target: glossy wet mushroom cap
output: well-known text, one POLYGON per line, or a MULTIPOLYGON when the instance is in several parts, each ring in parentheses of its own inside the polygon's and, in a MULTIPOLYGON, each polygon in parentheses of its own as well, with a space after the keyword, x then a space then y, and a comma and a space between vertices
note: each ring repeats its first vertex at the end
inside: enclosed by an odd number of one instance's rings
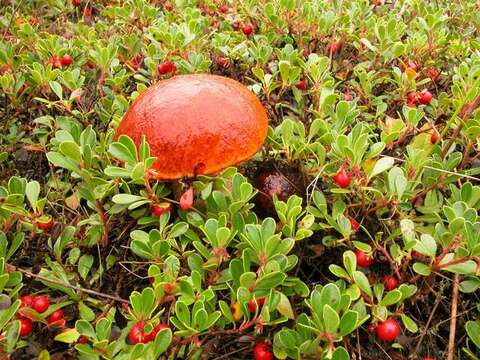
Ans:
POLYGON ((163 180, 171 180, 203 174, 214 174, 227 167, 238 164, 252 157, 261 147, 266 137, 268 129, 268 121, 266 112, 258 98, 247 88, 237 81, 221 76, 201 74, 176 76, 159 82, 140 95, 128 110, 117 129, 116 138, 123 134, 130 136, 138 147, 143 134, 151 147, 151 155, 158 157, 152 168, 158 173, 157 178, 163 180))

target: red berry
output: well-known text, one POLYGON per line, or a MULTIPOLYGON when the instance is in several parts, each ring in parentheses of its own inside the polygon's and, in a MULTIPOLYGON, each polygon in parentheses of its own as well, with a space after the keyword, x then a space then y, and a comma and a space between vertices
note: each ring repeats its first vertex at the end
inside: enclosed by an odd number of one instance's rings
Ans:
POLYGON ((391 342, 395 340, 399 334, 400 334, 401 330, 399 323, 395 320, 391 318, 389 318, 384 321, 379 323, 377 327, 377 337, 382 340, 387 342, 391 342))
POLYGON ((180 202, 180 207, 182 210, 186 210, 191 208, 193 206, 194 198, 193 200, 194 195, 193 191, 193 187, 190 187, 188 190, 183 193, 180 199, 179 204, 180 202))
POLYGON ((79 337, 78 342, 78 343, 83 344, 89 343, 88 342, 88 337, 83 335, 79 337))
POLYGON ((355 252, 355 254, 358 266, 365 268, 371 267, 370 266, 374 263, 373 258, 372 258, 366 253, 362 251, 357 249, 355 252))
POLYGON ((298 89, 303 91, 307 90, 308 86, 308 82, 307 79, 301 79, 297 84, 296 86, 298 89))
POLYGON ((167 202, 163 202, 159 204, 155 204, 151 206, 151 212, 152 216, 156 217, 160 217, 163 214, 172 211, 173 208, 171 203, 167 202))
POLYGON ((360 224, 354 219, 353 218, 349 218, 350 223, 351 227, 351 228, 354 232, 358 230, 360 228, 360 224))
POLYGON ((261 297, 257 299, 253 299, 248 302, 248 307, 249 311, 253 313, 257 311, 257 308, 263 306, 263 305, 265 302, 265 297, 261 297))
POLYGON ((161 323, 157 325, 156 325, 152 331, 148 334, 145 335, 146 341, 147 342, 155 340, 156 337, 159 332, 163 329, 168 329, 169 327, 167 324, 161 323))
POLYGON ((410 103, 415 104, 417 101, 417 93, 415 92, 410 92, 407 96, 407 103, 410 103))
POLYGON ((39 229, 46 231, 49 231, 52 227, 54 223, 53 219, 51 218, 50 218, 46 221, 37 221, 36 223, 39 229))
POLYGON ((19 319, 20 323, 20 336, 24 337, 29 335, 32 331, 33 327, 33 324, 31 320, 27 318, 21 318, 19 319))
POLYGON ((70 55, 66 54, 65 55, 64 54, 60 60, 62 66, 68 66, 72 64, 73 63, 73 59, 70 55))
POLYGON ((59 323, 62 321, 60 320, 64 320, 64 314, 62 309, 59 309, 55 311, 47 318, 47 321, 48 325, 51 325, 58 322, 59 323))
POLYGON ((427 90, 425 89, 421 91, 418 96, 418 100, 421 104, 426 105, 430 104, 431 101, 433 97, 431 93, 427 90))
POLYGON ((42 296, 37 296, 33 298, 32 307, 33 309, 39 313, 43 313, 44 312, 48 309, 49 305, 49 298, 46 296, 40 295, 42 296))
POLYGON ((247 24, 243 26, 242 31, 246 36, 250 36, 253 32, 253 26, 251 24, 247 24))
POLYGON ((144 328, 144 324, 142 321, 138 321, 130 330, 129 335, 129 339, 132 344, 143 343, 145 340, 144 328))
POLYGON ((75 7, 77 7, 81 5, 81 0, 72 0, 72 5, 75 7))
POLYGON ((136 70, 138 70, 140 67, 143 60, 143 56, 141 54, 137 54, 131 61, 132 67, 136 70))
POLYGON ((29 295, 25 295, 20 298, 21 302, 21 306, 24 307, 31 307, 33 302, 33 297, 29 295))
POLYGON ((273 359, 273 355, 269 348, 268 344, 264 342, 263 342, 256 344, 253 351, 255 360, 271 360, 273 359))
POLYGON ((216 63, 218 67, 226 69, 227 68, 230 66, 230 62, 228 58, 222 57, 217 57, 216 59, 216 63))
POLYGON ((428 75, 432 81, 436 81, 438 79, 439 73, 435 68, 432 67, 428 69, 427 72, 428 75))
POLYGON ((158 73, 162 75, 170 73, 175 73, 176 71, 176 67, 174 63, 170 61, 166 61, 162 63, 158 65, 157 64, 157 69, 158 73))
POLYGON ((431 135, 430 140, 432 144, 435 144, 439 139, 439 135, 437 131, 434 131, 431 135))
POLYGON ((342 166, 333 178, 334 182, 340 187, 343 188, 348 188, 350 184, 351 180, 351 176, 342 166))
POLYGON ((93 11, 92 7, 88 6, 87 5, 84 9, 83 14, 84 17, 88 17, 92 16, 93 11))
POLYGON ((227 13, 229 11, 229 7, 226 5, 222 5, 219 9, 221 13, 227 13))
POLYGON ((369 324, 367 328, 367 331, 370 333, 374 333, 376 329, 376 326, 373 322, 369 324))
POLYGON ((164 8, 165 8, 166 11, 172 11, 174 8, 172 4, 166 4, 164 8))
POLYGON ((395 276, 391 275, 385 275, 383 279, 385 289, 389 291, 394 289, 398 287, 398 280, 395 276))

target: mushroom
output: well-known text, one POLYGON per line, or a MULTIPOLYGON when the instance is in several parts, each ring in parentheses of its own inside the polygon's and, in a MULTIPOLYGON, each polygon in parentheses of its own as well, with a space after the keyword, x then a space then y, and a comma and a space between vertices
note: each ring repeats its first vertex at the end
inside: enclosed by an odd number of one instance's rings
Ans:
POLYGON ((137 98, 126 113, 117 130, 116 136, 129 135, 138 147, 144 134, 149 144, 152 156, 158 157, 152 167, 155 171, 157 180, 172 180, 204 174, 209 175, 217 173, 221 170, 249 159, 260 149, 266 137, 268 129, 268 120, 266 112, 258 98, 247 88, 235 80, 221 76, 202 74, 176 76, 159 82, 148 89, 137 98))

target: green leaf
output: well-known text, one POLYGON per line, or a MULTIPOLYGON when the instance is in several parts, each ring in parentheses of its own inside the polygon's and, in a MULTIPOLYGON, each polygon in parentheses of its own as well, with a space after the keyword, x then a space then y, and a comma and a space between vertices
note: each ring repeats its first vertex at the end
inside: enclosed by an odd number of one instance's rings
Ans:
POLYGON ((97 321, 97 322, 95 326, 95 330, 98 338, 100 341, 107 340, 109 339, 111 331, 111 329, 112 321, 107 318, 104 317, 97 321))
POLYGON ((153 348, 154 359, 156 359, 167 350, 172 340, 172 333, 170 329, 162 329, 156 336, 154 343, 153 348))
POLYGON ((20 307, 20 300, 16 300, 10 307, 4 310, 0 311, 0 329, 4 329, 6 324, 11 320, 20 307))
POLYGON ((421 275, 426 276, 430 275, 431 271, 429 267, 423 263, 417 262, 415 264, 414 262, 413 269, 414 271, 421 275))
POLYGON ((294 319, 294 313, 290 302, 287 296, 280 292, 276 293, 280 296, 280 300, 278 303, 276 308, 279 312, 279 313, 283 315, 289 319, 294 319))
POLYGON ((133 175, 131 169, 127 169, 119 167, 111 166, 107 166, 104 170, 104 172, 107 176, 112 177, 129 178, 133 175))
POLYGON ((76 321, 75 327, 80 334, 85 336, 89 338, 96 339, 96 335, 95 331, 93 327, 88 321, 84 320, 80 320, 76 321))
POLYGON ((49 350, 43 350, 39 353, 38 358, 38 360, 50 360, 50 355, 48 351, 49 350))
POLYGON ((33 210, 36 211, 36 205, 40 191, 40 184, 36 181, 31 181, 27 183, 25 191, 25 194, 33 210))
POLYGON ((340 323, 340 319, 338 314, 329 304, 325 304, 323 307, 323 322, 325 327, 325 331, 330 334, 335 334, 337 331, 338 327, 340 323))
POLYGON ((344 347, 341 346, 336 348, 332 355, 332 360, 349 360, 350 358, 350 357, 347 351, 344 347))
POLYGON ((73 172, 79 173, 80 171, 78 164, 71 160, 67 158, 61 154, 57 152, 48 152, 46 156, 49 162, 58 167, 64 168, 73 172))
POLYGON ((386 294, 380 302, 379 305, 384 306, 389 306, 398 303, 402 298, 402 292, 398 290, 392 290, 386 294))
POLYGON ((75 328, 71 328, 63 331, 56 335, 54 339, 56 341, 67 343, 72 343, 77 342, 77 341, 80 336, 79 332, 75 328))
POLYGON ((382 157, 376 162, 370 175, 369 178, 372 178, 377 175, 381 174, 381 173, 386 171, 391 168, 394 164, 394 159, 391 157, 382 157))
POLYGON ((330 272, 336 276, 340 278, 349 279, 349 276, 345 270, 339 266, 335 264, 331 264, 329 267, 330 272))
POLYGON ((281 285, 286 278, 285 274, 279 271, 275 272, 273 272, 269 273, 261 278, 257 283, 256 286, 257 289, 271 289, 281 285))
POLYGON ((475 292, 479 287, 480 289, 480 279, 471 277, 473 278, 471 278, 469 279, 461 282, 459 288, 461 292, 466 293, 471 293, 475 292))
POLYGON ((349 250, 343 253, 343 260, 344 266, 351 278, 353 275, 356 269, 357 264, 356 261, 356 257, 353 251, 349 250))
POLYGON ((371 297, 373 296, 371 288, 368 279, 365 274, 359 271, 355 271, 353 277, 355 282, 360 288, 364 292, 371 297))
POLYGON ((224 316, 230 323, 234 323, 235 322, 230 308, 226 302, 222 300, 219 301, 219 306, 221 311, 224 316))
POLYGON ((465 261, 465 262, 445 267, 443 269, 454 273, 461 274, 469 275, 473 275, 476 273, 477 269, 477 264, 474 260, 470 260, 465 261))
POLYGON ((129 150, 124 144, 117 142, 116 143, 112 143, 109 147, 109 152, 116 158, 130 165, 132 165, 136 163, 136 157, 133 156, 129 150))
POLYGON ((93 256, 88 254, 85 254, 80 257, 78 264, 78 271, 81 277, 85 280, 93 264, 94 260, 93 256))
POLYGON ((79 312, 81 319, 91 322, 92 321, 95 319, 95 313, 82 301, 80 301, 78 305, 79 307, 79 312))
POLYGON ((417 325, 411 318, 404 314, 402 314, 401 317, 403 323, 406 329, 413 333, 415 333, 418 331, 418 327, 417 325))
POLYGON ((80 147, 74 142, 62 142, 59 147, 61 153, 65 156, 73 161, 79 165, 82 160, 82 155, 80 147))
POLYGON ((427 234, 422 234, 420 240, 419 239, 413 249, 423 255, 430 257, 435 257, 437 249, 437 244, 434 238, 431 236, 427 234))
POLYGON ((358 325, 358 321, 359 315, 356 311, 352 311, 350 310, 346 312, 345 312, 342 317, 340 321, 340 334, 341 336, 345 336, 351 333, 358 325))
POLYGON ((130 204, 138 201, 145 200, 147 198, 140 196, 128 194, 118 194, 114 196, 113 195, 112 201, 117 204, 124 205, 130 204))
POLYGON ((49 81, 49 85, 52 90, 57 96, 60 100, 63 100, 63 91, 62 87, 58 82, 54 81, 49 81))
POLYGON ((480 349, 480 321, 476 320, 478 321, 467 321, 466 326, 465 324, 465 329, 468 335, 474 344, 480 349))

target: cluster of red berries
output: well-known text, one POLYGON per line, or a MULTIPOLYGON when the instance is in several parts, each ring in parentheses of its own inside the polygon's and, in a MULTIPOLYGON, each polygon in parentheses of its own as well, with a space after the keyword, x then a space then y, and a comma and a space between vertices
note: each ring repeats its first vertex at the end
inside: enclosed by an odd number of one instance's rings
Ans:
POLYGON ((144 344, 153 341, 158 333, 163 329, 169 328, 167 324, 161 323, 155 326, 151 332, 147 334, 144 332, 145 325, 144 321, 139 321, 130 329, 129 336, 129 341, 133 344, 143 343, 144 344))
POLYGON ((273 358, 273 354, 270 349, 268 344, 265 342, 261 342, 257 344, 256 344, 253 350, 255 360, 272 360, 273 358))
MULTIPOLYGON (((379 323, 376 327, 374 323, 370 323, 367 329, 370 333, 376 332, 378 338, 384 341, 389 342, 394 341, 401 332, 401 328, 398 322, 395 319, 389 318, 384 321, 379 323)), ((357 249, 355 252, 358 267, 368 268, 374 263, 374 259, 368 254, 362 251, 357 249)), ((398 279, 393 275, 384 275, 383 280, 384 286, 386 290, 390 291, 398 287, 399 283, 398 279)))
MULTIPOLYGON (((355 252, 356 261, 358 266, 363 268, 367 268, 371 266, 374 262, 374 259, 368 254, 358 249, 355 252)), ((389 291, 394 289, 398 287, 399 283, 399 281, 396 276, 392 275, 386 275, 383 277, 383 281, 385 289, 389 291)))
POLYGON ((174 75, 176 73, 177 69, 176 65, 171 61, 165 61, 157 65, 157 70, 160 75, 170 74, 174 75))
MULTIPOLYGON (((35 296, 27 295, 21 296, 21 306, 31 308, 39 313, 43 313, 48 310, 50 305, 49 298, 43 295, 35 296)), ((64 314, 62 309, 57 309, 48 316, 47 321, 48 326, 64 326, 65 324, 64 314)), ((24 337, 29 335, 32 331, 33 327, 33 323, 31 319, 25 317, 21 317, 18 319, 20 322, 20 336, 24 337)))
POLYGON ((241 22, 235 21, 232 24, 233 29, 235 30, 239 30, 241 29, 244 34, 244 35, 249 36, 253 34, 254 30, 254 28, 252 24, 244 24, 242 27, 240 23, 241 22))
POLYGON ((412 92, 407 95, 407 105, 411 107, 415 107, 419 104, 425 105, 429 105, 433 99, 433 95, 426 89, 423 90, 419 92, 412 92))
POLYGON ((72 64, 73 63, 73 59, 70 55, 66 54, 61 57, 56 55, 52 56, 47 62, 47 64, 51 64, 53 69, 57 69, 62 67, 66 67, 72 64))

